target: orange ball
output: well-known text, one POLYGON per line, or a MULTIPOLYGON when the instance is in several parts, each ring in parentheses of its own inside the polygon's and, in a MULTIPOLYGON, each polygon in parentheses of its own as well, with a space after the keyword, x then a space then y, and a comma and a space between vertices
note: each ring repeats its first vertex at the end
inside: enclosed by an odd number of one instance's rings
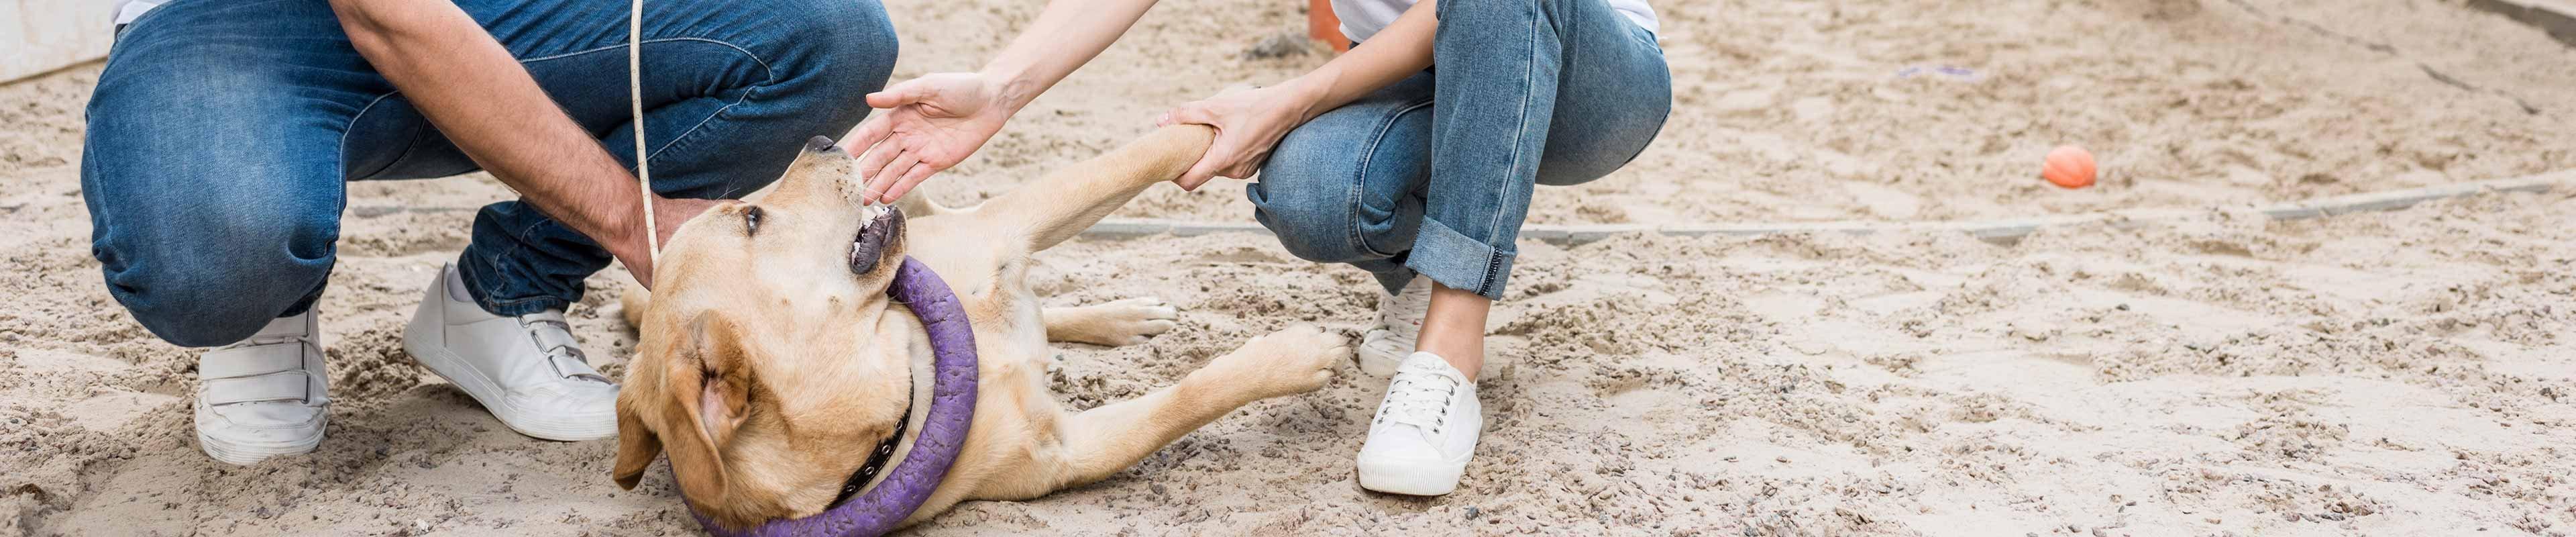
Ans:
POLYGON ((2042 178, 2062 188, 2075 189, 2092 186, 2095 182, 2096 164, 2093 155, 2085 149, 2077 146, 2067 145, 2057 147, 2046 155, 2042 178))

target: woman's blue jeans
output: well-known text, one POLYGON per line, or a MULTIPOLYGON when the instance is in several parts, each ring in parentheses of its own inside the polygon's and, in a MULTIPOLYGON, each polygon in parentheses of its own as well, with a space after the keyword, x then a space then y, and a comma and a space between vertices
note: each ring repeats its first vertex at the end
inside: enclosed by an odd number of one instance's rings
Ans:
POLYGON ((1654 36, 1599 0, 1442 0, 1431 69, 1315 118, 1284 136, 1248 192, 1259 221, 1275 233, 1291 253, 1312 261, 1348 263, 1373 273, 1391 293, 1420 273, 1446 286, 1500 299, 1516 252, 1514 244, 1536 184, 1569 185, 1595 180, 1633 160, 1657 134, 1671 106, 1670 74, 1654 36))
MULTIPOLYGON (((123 27, 87 110, 89 125, 82 163, 82 189, 93 220, 93 247, 111 294, 153 333, 177 345, 226 345, 252 334, 272 318, 301 313, 322 293, 333 265, 348 181, 445 177, 478 169, 355 51, 325 0, 176 0, 123 27)), ((842 135, 869 111, 858 99, 884 85, 895 60, 898 40, 877 0, 792 0, 739 3, 716 0, 653 0, 645 3, 642 86, 655 190, 672 197, 729 198, 748 194, 775 180, 808 137, 842 135)), ((551 99, 622 162, 634 162, 627 88, 627 0, 454 0, 524 64, 551 99)), ((474 299, 494 314, 513 315, 563 308, 583 295, 583 279, 612 260, 597 244, 517 200, 482 207, 458 263, 474 299)))

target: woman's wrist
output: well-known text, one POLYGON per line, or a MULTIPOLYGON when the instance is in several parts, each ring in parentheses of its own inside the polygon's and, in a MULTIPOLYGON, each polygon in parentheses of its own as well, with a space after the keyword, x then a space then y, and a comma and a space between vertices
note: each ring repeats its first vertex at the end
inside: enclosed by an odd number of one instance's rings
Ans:
POLYGON ((1291 100, 1291 108, 1298 111, 1296 115, 1296 123, 1301 124, 1333 108, 1336 103, 1327 103, 1330 99, 1333 74, 1326 69, 1319 69, 1281 83, 1291 100))
POLYGON ((991 98, 994 110, 1006 118, 1015 114, 1035 99, 1039 91, 1049 85, 1037 79, 1030 65, 1024 63, 997 61, 977 71, 977 78, 985 84, 991 98))

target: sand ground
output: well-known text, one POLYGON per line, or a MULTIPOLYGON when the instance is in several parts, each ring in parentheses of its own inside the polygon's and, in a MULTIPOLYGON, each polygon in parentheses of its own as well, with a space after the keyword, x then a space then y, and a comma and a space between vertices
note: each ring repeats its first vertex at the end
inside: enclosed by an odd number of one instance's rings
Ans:
MULTIPOLYGON (((1348 468, 1383 381, 1349 373, 1315 394, 1261 402, 1188 436, 1114 479, 1031 502, 970 502, 918 529, 920 534, 1265 535, 1396 533, 1715 535, 2567 535, 2576 531, 2576 341, 2576 198, 2562 192, 2479 196, 2395 211, 2282 224, 2243 212, 2258 203, 2576 169, 2576 52, 2500 17, 2433 0, 2020 0, 1764 2, 1660 2, 1678 102, 1661 140, 1629 168, 1589 185, 1541 191, 1532 219, 1553 224, 1997 218, 2135 208, 2191 208, 2196 216, 2134 227, 2050 228, 2009 246, 1942 232, 1721 238, 1626 237, 1570 248, 1524 241, 1520 267, 1492 325, 1497 357, 1480 385, 1490 428, 1460 493, 1407 500, 1359 492, 1348 468), (2033 179, 2040 153, 2058 143, 2084 143, 2103 157, 2101 186, 2061 191, 2033 179), (1943 66, 1974 74, 1900 77, 1904 68, 1943 66)), ((76 167, 91 67, 0 87, 0 421, 0 534, 655 535, 694 532, 663 470, 629 493, 606 480, 611 442, 536 442, 506 430, 399 350, 399 330, 429 275, 463 245, 471 208, 508 195, 489 177, 354 184, 325 322, 335 391, 331 435, 318 452, 240 468, 197 454, 188 421, 195 352, 157 342, 107 297, 90 254, 76 167)), ((1377 301, 1361 273, 1298 261, 1258 235, 1075 242, 1043 255, 1032 281, 1062 305, 1153 293, 1184 308, 1183 328, 1138 348, 1063 346, 1054 388, 1077 407, 1126 398, 1164 384, 1250 336, 1301 321, 1357 332, 1377 301)), ((927 189, 944 202, 968 203, 1143 132, 1162 108, 1238 83, 1269 83, 1324 61, 1320 53, 1256 61, 1241 54, 1266 36, 1303 27, 1299 5, 1281 0, 1211 0, 1163 5, 1111 51, 1036 104, 977 158, 927 189)), ((898 76, 974 67, 1040 6, 895 0, 889 6, 907 42, 898 76)), ((1120 216, 1247 221, 1238 181, 1192 193, 1158 187, 1120 216)), ((621 372, 634 335, 615 321, 615 286, 603 285, 570 314, 604 370, 621 372)))

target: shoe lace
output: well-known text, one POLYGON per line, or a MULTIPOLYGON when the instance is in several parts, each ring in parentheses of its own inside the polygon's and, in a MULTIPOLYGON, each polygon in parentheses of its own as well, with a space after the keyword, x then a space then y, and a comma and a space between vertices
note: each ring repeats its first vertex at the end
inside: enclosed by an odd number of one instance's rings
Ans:
POLYGON ((571 333, 569 323, 553 312, 519 316, 520 323, 560 377, 606 383, 610 381, 587 364, 586 355, 571 333))
POLYGON ((1378 420, 1410 425, 1437 433, 1444 427, 1458 384, 1454 379, 1440 375, 1403 372, 1393 378, 1378 420))

